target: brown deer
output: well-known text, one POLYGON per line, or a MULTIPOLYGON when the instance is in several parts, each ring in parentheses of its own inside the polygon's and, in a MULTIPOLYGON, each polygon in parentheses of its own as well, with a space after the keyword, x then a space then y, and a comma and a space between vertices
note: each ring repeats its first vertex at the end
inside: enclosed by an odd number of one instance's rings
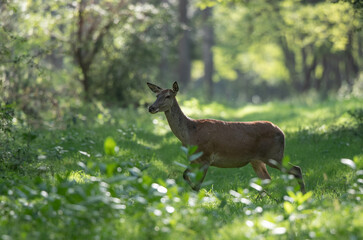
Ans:
MULTIPOLYGON (((271 179, 265 165, 282 170, 282 161, 284 153, 285 139, 284 134, 280 128, 270 122, 265 121, 243 122, 229 122, 209 119, 195 120, 188 117, 181 110, 176 99, 176 95, 179 89, 177 82, 174 82, 172 89, 163 89, 151 83, 147 83, 148 87, 156 94, 157 99, 149 108, 150 113, 164 112, 171 129, 174 134, 182 143, 185 146, 198 145, 198 152, 203 152, 202 156, 191 163, 197 164, 203 172, 203 177, 199 180, 197 184, 193 185, 189 175, 191 171, 190 168, 186 169, 183 175, 184 179, 189 183, 193 190, 199 190, 210 165, 221 168, 237 168, 242 167, 250 163, 258 177, 262 179, 271 179)), ((298 181, 301 192, 305 193, 305 186, 303 181, 301 168, 297 166, 291 165, 292 166, 288 173, 294 176, 298 181)))

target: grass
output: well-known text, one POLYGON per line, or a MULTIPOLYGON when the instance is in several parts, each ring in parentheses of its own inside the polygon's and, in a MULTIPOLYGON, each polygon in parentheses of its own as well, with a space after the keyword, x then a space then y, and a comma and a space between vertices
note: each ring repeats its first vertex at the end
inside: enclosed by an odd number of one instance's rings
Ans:
POLYGON ((2 148, 12 152, 11 156, 3 154, 1 159, 0 208, 0 239, 112 239, 116 238, 129 239, 300 239, 340 239, 345 238, 358 239, 363 237, 362 182, 357 171, 363 167, 363 136, 362 123, 347 112, 361 109, 362 99, 331 100, 323 102, 295 101, 291 102, 274 102, 258 105, 248 105, 237 108, 216 103, 202 104, 196 99, 181 100, 182 108, 186 114, 194 118, 211 118, 238 121, 269 120, 278 125, 286 134, 286 154, 291 162, 302 168, 307 189, 312 195, 305 198, 293 189, 297 184, 279 171, 269 168, 272 182, 264 187, 269 195, 262 194, 250 187, 251 181, 264 185, 257 180, 251 166, 235 169, 210 168, 204 182, 210 182, 197 194, 192 192, 182 178, 183 168, 174 162, 188 165, 187 157, 180 148, 181 144, 171 132, 163 114, 151 115, 144 109, 107 109, 98 104, 82 108, 75 113, 66 113, 61 121, 39 129, 28 128, 18 125, 12 134, 13 141, 8 140, 2 148), (104 142, 107 137, 113 138, 117 145, 116 155, 105 155, 104 142), (342 158, 355 160, 355 169, 341 163, 342 158))

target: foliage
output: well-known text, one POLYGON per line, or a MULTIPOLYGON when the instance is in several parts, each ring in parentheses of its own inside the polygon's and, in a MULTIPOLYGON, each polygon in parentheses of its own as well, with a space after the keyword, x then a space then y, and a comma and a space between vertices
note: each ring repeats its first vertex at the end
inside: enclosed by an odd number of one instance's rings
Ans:
POLYGON ((256 178, 249 166, 239 169, 223 169, 211 168, 206 178, 207 183, 199 193, 194 193, 181 177, 185 166, 199 154, 196 147, 180 149, 180 144, 171 133, 164 116, 149 115, 145 109, 108 109, 101 105, 96 106, 90 105, 77 109, 76 119, 58 128, 50 127, 30 132, 18 125, 11 132, 11 136, 27 151, 22 155, 9 155, 6 163, 13 163, 21 159, 16 168, 2 162, 0 174, 0 239, 113 239, 121 237, 125 239, 232 239, 329 239, 362 238, 362 177, 363 157, 361 152, 362 136, 357 133, 359 125, 348 112, 358 112, 360 100, 355 98, 318 103, 308 99, 289 102, 277 102, 260 105, 247 105, 242 108, 235 108, 217 103, 204 105, 196 100, 182 101, 183 110, 193 117, 201 116, 237 120, 267 119, 277 124, 286 132, 287 141, 286 152, 292 162, 302 167, 307 188, 310 192, 304 195, 295 190, 297 183, 291 176, 271 170, 272 181, 268 184, 256 178))
POLYGON ((176 32, 175 24, 169 24, 167 30, 164 22, 173 21, 173 6, 156 2, 150 3, 140 3, 132 1, 42 1, 35 0, 26 2, 17 1, 1 4, 1 10, 0 39, 0 74, 5 100, 12 102, 17 102, 17 107, 23 110, 28 115, 40 120, 39 111, 60 108, 60 98, 71 98, 87 95, 90 101, 92 96, 111 102, 118 101, 125 105, 132 104, 138 104, 141 97, 139 86, 141 82, 150 81, 158 77, 158 60, 160 51, 170 44, 167 35, 176 32))
POLYGON ((145 82, 168 83, 178 78, 178 45, 182 34, 185 30, 189 33, 193 75, 190 88, 200 89, 191 94, 203 95, 206 90, 213 92, 213 86, 205 88, 200 82, 203 78, 203 19, 200 8, 210 7, 214 9, 209 21, 215 32, 215 42, 213 47, 214 81, 206 85, 214 85, 215 96, 236 101, 257 101, 276 97, 282 98, 304 92, 314 90, 326 97, 331 91, 334 95, 341 86, 351 93, 359 75, 362 48, 361 15, 360 8, 348 1, 329 2, 321 1, 230 1, 210 0, 196 1, 189 4, 188 24, 181 23, 178 18, 178 1, 152 1, 144 2, 128 0, 93 1, 48 1, 32 0, 28 1, 6 1, 1 5, 0 42, 0 79, 3 96, 7 102, 14 102, 26 115, 28 122, 37 122, 46 117, 59 117, 65 99, 73 99, 88 96, 88 101, 101 100, 122 105, 141 105, 145 103, 144 89, 139 87, 145 82))
MULTIPOLYGON (((45 1, 36 0, 0 2, 0 239, 153 239, 363 239, 362 196, 362 102, 360 65, 362 53, 361 8, 357 1, 250 1, 208 0, 192 1, 184 15, 189 19, 180 20, 180 1, 86 0, 45 1), (302 167, 308 194, 301 194, 291 176, 271 170, 272 182, 258 180, 249 167, 238 169, 222 169, 210 168, 200 192, 193 192, 182 176, 186 167, 203 154, 195 147, 181 148, 163 115, 149 115, 143 107, 150 99, 144 82, 169 83, 184 69, 177 70, 180 39, 188 33, 194 72, 191 85, 184 88, 192 98, 180 95, 183 109, 188 116, 236 121, 269 120, 283 129, 287 138, 285 163, 290 161, 302 167), (200 100, 205 90, 200 80, 203 76, 203 41, 208 38, 203 30, 206 25, 216 37, 213 49, 215 94, 224 101, 204 102, 200 100), (283 102, 258 103, 273 97, 286 98, 283 102), (208 6, 209 19, 202 14, 208 6), (110 107, 112 103, 124 108, 110 107), (84 95, 89 102, 81 101, 84 95), (241 103, 253 102, 242 107, 241 103)), ((189 177, 197 183, 202 174, 196 166, 189 177)))
MULTIPOLYGON (((314 89, 322 93, 337 90, 343 85, 348 85, 351 89, 360 72, 358 65, 361 57, 350 51, 358 48, 361 35, 360 27, 361 23, 360 12, 356 10, 348 3, 339 2, 334 4, 322 1, 312 1, 311 5, 303 1, 282 1, 274 2, 261 0, 236 2, 232 1, 221 1, 225 4, 215 6, 215 23, 217 43, 215 47, 216 79, 221 82, 219 87, 226 88, 230 95, 240 94, 236 98, 249 99, 256 94, 261 96, 272 95, 278 96, 278 93, 290 94, 293 90, 298 93, 314 89), (264 91, 264 84, 270 90, 264 91), (239 89, 236 94, 233 89, 239 89), (279 86, 275 90, 273 86, 279 86), (223 82, 228 79, 228 83, 223 82)), ((202 3, 209 2, 215 3, 218 1, 201 1, 202 3)))
POLYGON ((357 109, 349 111, 347 112, 355 119, 356 119, 357 122, 361 124, 363 123, 363 110, 362 108, 358 108, 360 109, 357 109))
POLYGON ((4 132, 9 132, 11 131, 12 123, 14 112, 13 106, 10 104, 6 104, 2 103, 0 106, 0 130, 4 132))

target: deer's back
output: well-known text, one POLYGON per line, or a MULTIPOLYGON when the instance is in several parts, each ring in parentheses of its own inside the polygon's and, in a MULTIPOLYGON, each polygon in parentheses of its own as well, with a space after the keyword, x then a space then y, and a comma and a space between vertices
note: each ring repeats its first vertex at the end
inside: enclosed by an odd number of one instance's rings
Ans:
POLYGON ((284 134, 278 127, 270 122, 265 121, 247 122, 229 122, 214 120, 195 120, 190 129, 189 135, 190 145, 198 145, 200 151, 203 151, 204 155, 211 159, 211 165, 219 167, 240 167, 255 159, 275 159, 278 161, 283 156, 284 144, 284 134))

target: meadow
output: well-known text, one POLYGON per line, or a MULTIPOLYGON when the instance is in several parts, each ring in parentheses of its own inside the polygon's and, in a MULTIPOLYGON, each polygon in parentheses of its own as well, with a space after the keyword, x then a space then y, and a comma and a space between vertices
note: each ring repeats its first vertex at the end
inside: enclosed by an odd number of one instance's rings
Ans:
POLYGON ((66 112, 56 121, 46 121, 42 126, 34 128, 24 122, 12 120, 13 127, 2 135, 0 151, 0 239, 206 239, 363 239, 363 118, 362 99, 354 98, 317 101, 306 99, 299 99, 258 104, 232 105, 216 103, 203 103, 194 98, 180 97, 180 104, 187 115, 196 119, 209 118, 236 121, 268 120, 276 124, 286 133, 285 161, 301 166, 308 193, 304 195, 299 191, 296 181, 286 174, 268 167, 272 180, 269 184, 258 180, 250 165, 236 169, 209 168, 202 190, 196 193, 185 183, 182 176, 184 168, 193 155, 193 150, 182 149, 180 143, 170 130, 164 114, 150 115, 145 108, 108 108, 99 103, 84 105, 66 112))

